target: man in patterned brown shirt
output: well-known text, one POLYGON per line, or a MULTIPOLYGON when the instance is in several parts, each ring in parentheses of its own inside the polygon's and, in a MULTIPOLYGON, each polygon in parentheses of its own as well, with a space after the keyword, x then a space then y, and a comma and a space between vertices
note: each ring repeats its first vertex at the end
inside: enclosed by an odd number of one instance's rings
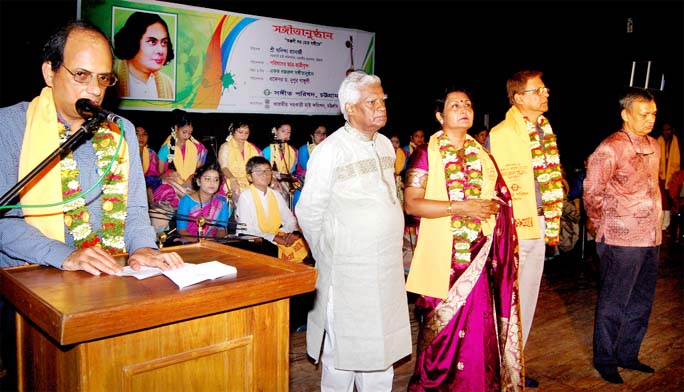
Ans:
POLYGON ((594 366, 606 381, 618 384, 623 382, 617 367, 653 374, 654 369, 640 362, 638 358, 640 347, 646 332, 655 292, 661 240, 661 197, 658 182, 660 151, 656 140, 648 135, 654 127, 657 109, 653 94, 643 89, 630 87, 620 98, 622 129, 609 136, 600 144, 589 158, 583 194, 586 211, 590 221, 588 228, 595 231, 597 253, 600 258, 600 286, 594 326, 593 358, 594 366))

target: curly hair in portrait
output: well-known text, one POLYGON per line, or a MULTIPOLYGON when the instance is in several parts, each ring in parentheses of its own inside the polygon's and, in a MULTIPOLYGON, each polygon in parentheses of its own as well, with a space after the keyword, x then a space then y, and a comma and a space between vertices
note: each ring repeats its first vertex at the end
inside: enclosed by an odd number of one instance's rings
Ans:
MULTIPOLYGON (((123 27, 115 34, 114 39, 115 44, 114 53, 118 59, 129 60, 135 57, 140 49, 140 41, 148 27, 156 23, 161 23, 164 27, 167 33, 169 32, 168 25, 158 14, 145 12, 134 12, 127 20, 123 27)), ((165 63, 163 65, 169 64, 174 58, 173 44, 169 38, 168 47, 168 51, 165 63)))

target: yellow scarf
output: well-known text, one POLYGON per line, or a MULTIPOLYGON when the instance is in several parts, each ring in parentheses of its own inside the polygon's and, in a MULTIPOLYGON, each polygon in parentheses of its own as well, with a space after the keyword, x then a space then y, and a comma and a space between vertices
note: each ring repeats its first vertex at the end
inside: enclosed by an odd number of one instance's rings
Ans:
POLYGON ((525 120, 517 107, 512 106, 507 113, 504 122, 494 127, 490 132, 491 150, 501 171, 508 188, 511 192, 517 232, 519 239, 532 239, 539 238, 540 234, 535 187, 535 180, 532 161, 532 155, 530 151, 530 136, 525 120))
POLYGON ((399 148, 398 148, 394 150, 396 154, 395 167, 395 175, 399 175, 404 168, 406 161, 406 155, 403 149, 399 148))
MULTIPOLYGON (((262 232, 273 234, 277 234, 282 233, 279 231, 282 221, 276 198, 272 190, 267 189, 267 198, 269 214, 266 218, 260 197, 260 191, 252 184, 249 189, 253 198, 259 227, 262 232)), ((303 261, 308 255, 308 247, 301 237, 290 246, 278 244, 278 258, 288 261, 299 262, 303 261)))
POLYGON ((291 174, 290 169, 294 165, 296 157, 296 151, 293 147, 286 143, 283 144, 284 152, 281 157, 281 147, 277 144, 270 144, 270 159, 271 167, 275 161, 277 166, 278 172, 284 174, 291 174))
MULTIPOLYGON (((451 216, 447 216, 433 219, 421 218, 420 223, 418 241, 414 251, 406 286, 406 290, 420 294, 443 299, 447 297, 449 290, 449 280, 451 265, 453 236, 451 228, 451 216)), ((438 139, 441 132, 431 135, 428 146, 428 177, 424 199, 449 201, 444 170, 444 164, 439 150, 438 139)), ((493 196, 497 175, 494 165, 486 151, 479 147, 478 156, 482 164, 483 182, 481 194, 493 196)), ((484 235, 490 235, 493 231, 496 218, 492 217, 482 223, 482 231, 484 235)), ((472 138, 468 134, 466 138, 472 138)))
MULTIPOLYGON (((32 170, 60 145, 57 115, 51 88, 45 87, 41 92, 29 105, 26 115, 26 125, 19 162, 18 177, 22 178, 32 170)), ((36 205, 63 202, 60 158, 55 158, 47 167, 20 191, 20 201, 22 205, 36 205)), ((58 205, 51 207, 24 208, 23 213, 27 222, 41 231, 46 237, 65 242, 64 225, 64 206, 58 205)), ((118 172, 126 186, 129 167, 127 147, 124 140, 119 157, 118 172)), ((118 133, 111 132, 117 144, 121 138, 118 133)))
POLYGON ((150 156, 148 148, 146 144, 143 148, 142 146, 141 158, 142 162, 143 174, 146 174, 149 168, 150 162, 150 156))
MULTIPOLYGON (((39 95, 29 105, 26 115, 26 127, 19 162, 19 170, 18 174, 20 179, 31 171, 59 146, 58 126, 57 115, 52 94, 52 88, 44 87, 39 95)), ((35 205, 62 202, 60 158, 56 158, 20 192, 20 203, 27 205, 35 205)), ((63 242, 65 241, 64 226, 63 206, 53 206, 55 207, 31 208, 24 208, 23 212, 27 223, 37 228, 47 237, 63 242)))
MULTIPOLYGON (((247 178, 246 167, 246 162, 251 158, 259 155, 259 153, 255 146, 249 142, 245 141, 244 146, 244 156, 237 141, 230 135, 227 140, 228 144, 228 167, 230 171, 235 177, 238 182, 240 187, 239 192, 249 187, 249 182, 247 178)), ((230 188, 230 182, 226 180, 226 184, 229 190, 230 188)))
MULTIPOLYGON (((197 168, 197 162, 198 150, 191 138, 185 142, 185 154, 181 153, 181 146, 176 144, 175 149, 173 162, 176 170, 183 180, 186 181, 191 176, 192 176, 197 168)), ((171 135, 162 143, 169 145, 169 153, 171 153, 170 148, 171 135)))
POLYGON ((661 154, 659 168, 659 178, 664 181, 665 190, 669 188, 669 181, 674 173, 679 170, 680 164, 680 153, 678 140, 676 136, 672 135, 671 143, 668 149, 665 139, 662 136, 658 137, 657 142, 660 148, 661 154))

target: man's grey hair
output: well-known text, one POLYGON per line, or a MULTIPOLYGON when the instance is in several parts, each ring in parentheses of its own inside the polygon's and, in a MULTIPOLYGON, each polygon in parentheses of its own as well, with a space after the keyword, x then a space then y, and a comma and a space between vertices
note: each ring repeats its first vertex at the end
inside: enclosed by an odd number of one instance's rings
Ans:
POLYGON ((375 75, 370 75, 361 71, 354 71, 347 75, 341 84, 338 93, 338 97, 341 111, 344 117, 344 119, 348 121, 348 115, 346 112, 345 107, 346 103, 353 104, 357 103, 361 96, 360 92, 361 88, 370 85, 381 84, 381 81, 379 77, 375 75))

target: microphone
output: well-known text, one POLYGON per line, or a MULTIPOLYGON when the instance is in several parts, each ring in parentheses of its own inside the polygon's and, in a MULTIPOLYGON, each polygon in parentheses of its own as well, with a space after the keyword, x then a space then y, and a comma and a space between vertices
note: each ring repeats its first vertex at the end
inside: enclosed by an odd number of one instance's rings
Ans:
POLYGON ((90 100, 86 98, 82 98, 77 100, 75 106, 78 113, 85 119, 96 117, 102 120, 110 122, 114 122, 120 118, 117 115, 102 108, 90 100))

